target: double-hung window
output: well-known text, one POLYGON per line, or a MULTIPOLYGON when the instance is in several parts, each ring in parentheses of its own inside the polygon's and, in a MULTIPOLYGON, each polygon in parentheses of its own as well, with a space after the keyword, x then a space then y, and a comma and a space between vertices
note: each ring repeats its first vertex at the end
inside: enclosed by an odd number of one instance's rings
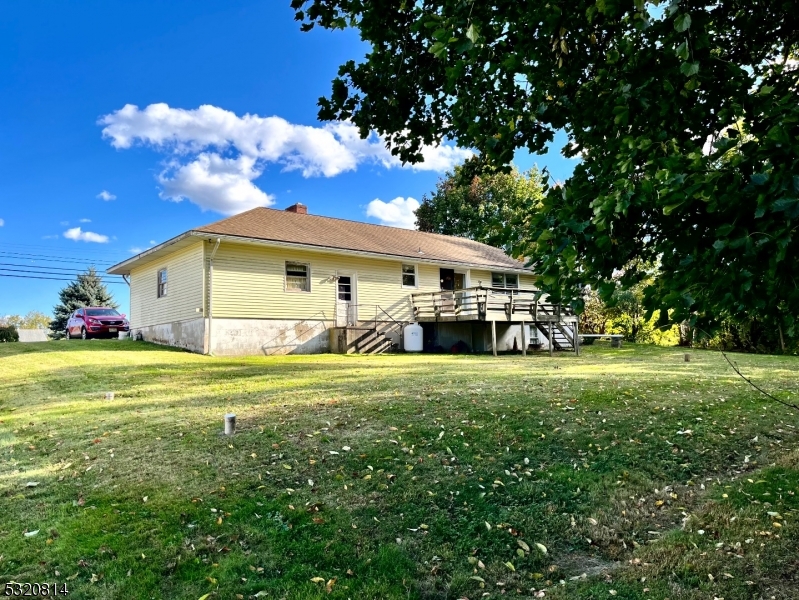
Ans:
POLYGON ((286 262, 286 291, 297 291, 310 292, 310 268, 308 264, 292 262, 286 262))
POLYGON ((496 288, 513 289, 518 289, 518 274, 492 273, 492 287, 496 288))
POLYGON ((165 268, 158 271, 157 276, 157 297, 160 298, 167 296, 167 269, 165 268))
POLYGON ((416 265, 412 264, 402 264, 402 287, 409 288, 417 288, 417 272, 416 265))

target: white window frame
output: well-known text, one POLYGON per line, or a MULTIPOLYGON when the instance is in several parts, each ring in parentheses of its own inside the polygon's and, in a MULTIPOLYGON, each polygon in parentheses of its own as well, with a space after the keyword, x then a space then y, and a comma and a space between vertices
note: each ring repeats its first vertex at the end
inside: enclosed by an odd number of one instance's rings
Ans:
POLYGON ((165 267, 157 270, 157 298, 163 298, 168 296, 168 269, 169 268, 165 267), (164 282, 161 281, 161 273, 164 273, 164 282), (163 286, 163 294, 162 291, 162 284, 163 286))
POLYGON ((419 282, 418 265, 413 263, 401 263, 401 287, 404 289, 419 289, 419 282), (404 282, 404 278, 406 274, 404 270, 405 266, 413 267, 414 271, 413 275, 415 284, 412 286, 406 285, 404 282))
POLYGON ((520 282, 518 274, 510 273, 505 273, 491 272, 492 280, 491 287, 500 287, 503 289, 507 289, 516 290, 520 289, 520 282), (507 283, 507 277, 508 275, 512 276, 516 278, 516 287, 509 287, 507 283), (500 286, 494 284, 494 276, 502 275, 502 285, 500 286))
POLYGON ((286 260, 284 266, 284 291, 291 293, 311 293, 311 264, 298 261, 294 261, 286 260), (290 263, 291 265, 304 266, 306 269, 306 285, 307 289, 302 289, 290 288, 288 285, 288 272, 290 263))

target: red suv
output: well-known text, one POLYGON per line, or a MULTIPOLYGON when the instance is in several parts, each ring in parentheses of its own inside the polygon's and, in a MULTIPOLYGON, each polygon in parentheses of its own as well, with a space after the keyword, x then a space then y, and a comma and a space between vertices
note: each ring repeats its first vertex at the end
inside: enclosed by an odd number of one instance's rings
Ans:
POLYGON ((92 337, 117 337, 120 331, 125 332, 129 331, 129 323, 125 316, 112 308, 102 307, 85 307, 75 311, 68 320, 65 333, 68 340, 77 338, 88 339, 92 337))

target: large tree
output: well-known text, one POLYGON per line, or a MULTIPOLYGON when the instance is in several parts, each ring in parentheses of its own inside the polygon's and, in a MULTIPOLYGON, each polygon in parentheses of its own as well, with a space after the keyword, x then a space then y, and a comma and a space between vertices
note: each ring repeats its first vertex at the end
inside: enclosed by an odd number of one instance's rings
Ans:
POLYGON ((502 248, 511 255, 521 257, 529 241, 524 237, 530 232, 530 220, 543 200, 543 186, 541 174, 535 168, 524 174, 515 169, 508 172, 487 169, 481 166, 477 159, 471 159, 464 164, 456 167, 439 181, 434 192, 425 198, 416 212, 418 230, 464 237, 502 248))
POLYGON ((12 325, 19 329, 49 329, 52 318, 41 311, 32 310, 24 315, 10 315, 3 320, 9 325, 12 325))
POLYGON ((55 306, 53 310, 54 318, 50 325, 55 337, 60 337, 64 334, 67 321, 72 313, 76 310, 88 306, 99 306, 117 308, 118 305, 93 266, 84 273, 77 275, 76 280, 70 283, 59 292, 59 304, 55 306))
MULTIPOLYGON (((356 27, 370 49, 363 61, 342 64, 329 97, 320 99, 320 119, 352 120, 364 134, 376 129, 404 161, 421 161, 420 146, 449 138, 478 150, 486 163, 508 164, 517 147, 540 153, 560 129, 570 137, 562 153, 582 159, 562 188, 549 190, 541 210, 531 219, 528 252, 553 298, 573 299, 579 306, 577 283, 592 283, 607 299, 614 291, 613 273, 634 260, 661 263, 660 275, 645 289, 645 307, 673 320, 696 319, 707 329, 721 318, 759 317, 795 336, 793 316, 799 312, 799 260, 795 230, 799 221, 799 72, 795 58, 799 41, 799 14, 794 0, 714 0, 633 1, 611 0, 492 0, 484 2, 448 0, 291 0, 303 29, 356 27)), ((627 268, 620 282, 625 286, 637 284, 646 274, 627 268)))

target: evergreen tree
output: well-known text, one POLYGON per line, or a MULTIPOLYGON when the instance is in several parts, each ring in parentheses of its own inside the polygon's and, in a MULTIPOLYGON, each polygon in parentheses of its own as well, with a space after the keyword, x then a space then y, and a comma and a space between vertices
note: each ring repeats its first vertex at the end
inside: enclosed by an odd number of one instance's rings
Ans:
POLYGON ((63 336, 69 316, 77 309, 88 306, 100 306, 118 308, 118 304, 113 300, 113 296, 102 282, 94 267, 90 267, 86 272, 77 276, 76 280, 70 283, 59 292, 60 303, 53 308, 54 319, 49 325, 55 337, 59 338, 63 336))

